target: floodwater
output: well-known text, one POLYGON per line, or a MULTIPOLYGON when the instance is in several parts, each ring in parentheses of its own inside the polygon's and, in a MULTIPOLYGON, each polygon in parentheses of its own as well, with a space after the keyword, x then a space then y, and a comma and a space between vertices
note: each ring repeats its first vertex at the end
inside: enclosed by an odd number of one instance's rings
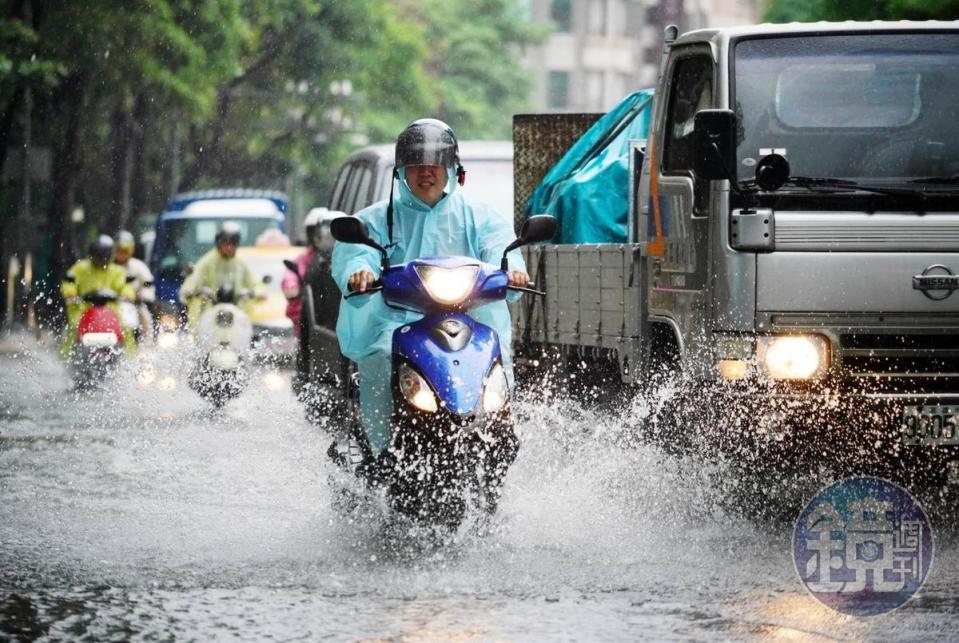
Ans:
POLYGON ((523 448, 508 476, 499 513, 485 529, 464 528, 442 542, 377 515, 350 520, 331 510, 329 437, 306 422, 288 387, 270 391, 260 380, 218 414, 187 389, 143 390, 126 374, 99 393, 77 396, 52 349, 15 336, 0 342, 0 640, 252 640, 538 641, 783 639, 812 641, 861 639, 954 640, 959 630, 959 557, 951 536, 938 534, 932 571, 919 595, 892 614, 860 619, 832 612, 806 593, 793 568, 790 524, 743 518, 724 494, 718 473, 625 439, 645 413, 640 400, 618 415, 587 410, 566 399, 518 404, 523 448))

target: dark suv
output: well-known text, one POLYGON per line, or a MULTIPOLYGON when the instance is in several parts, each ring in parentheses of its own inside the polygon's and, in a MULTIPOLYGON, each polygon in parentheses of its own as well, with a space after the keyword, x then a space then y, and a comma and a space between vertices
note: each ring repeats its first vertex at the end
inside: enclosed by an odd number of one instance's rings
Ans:
MULTIPOLYGON (((327 396, 317 394, 320 387, 340 387, 349 379, 350 364, 340 353, 335 329, 341 295, 329 272, 329 265, 314 263, 307 272, 302 293, 303 299, 299 353, 297 361, 298 379, 301 383, 310 382, 312 390, 305 396, 308 416, 328 415, 320 405, 327 396)), ((467 173, 466 184, 457 189, 491 205, 512 219, 513 209, 513 147, 510 141, 461 141, 459 145, 461 161, 467 173)), ((394 145, 377 145, 358 150, 349 157, 339 171, 328 208, 352 214, 374 203, 388 198, 394 165, 394 145)))

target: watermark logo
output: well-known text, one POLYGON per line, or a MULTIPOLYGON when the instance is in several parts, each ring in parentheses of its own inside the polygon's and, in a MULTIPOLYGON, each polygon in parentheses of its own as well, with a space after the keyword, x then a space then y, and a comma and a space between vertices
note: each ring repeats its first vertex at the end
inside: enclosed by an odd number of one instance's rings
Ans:
POLYGON ((907 491, 885 480, 869 477, 854 477, 821 489, 805 507, 796 523, 793 539, 793 553, 796 569, 807 590, 824 605, 846 614, 861 616, 881 614, 899 607, 911 598, 924 582, 933 560, 933 536, 928 519, 923 509, 907 491))

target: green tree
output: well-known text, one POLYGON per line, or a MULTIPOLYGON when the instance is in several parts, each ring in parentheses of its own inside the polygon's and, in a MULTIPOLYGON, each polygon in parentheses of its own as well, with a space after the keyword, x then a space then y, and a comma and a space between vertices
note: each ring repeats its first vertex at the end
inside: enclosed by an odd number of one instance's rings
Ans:
MULTIPOLYGON (((526 46, 539 42, 547 35, 545 29, 526 21, 516 0, 436 0, 425 6, 421 3, 404 3, 405 12, 411 20, 423 25, 426 42, 430 42, 428 56, 424 63, 425 72, 430 79, 435 115, 454 126, 461 138, 507 138, 511 136, 512 114, 527 108, 531 81, 529 75, 518 62, 526 46)), ((420 114, 408 113, 413 118, 420 114)))
POLYGON ((846 20, 954 20, 959 18, 959 0, 769 0, 765 5, 764 19, 770 22, 785 22, 796 21, 803 22, 823 20, 833 21, 846 20))
MULTIPOLYGON (((132 223, 140 214, 160 210, 172 191, 206 187, 252 186, 301 191, 304 206, 323 202, 342 158, 353 148, 368 141, 391 141, 408 121, 427 114, 448 120, 463 137, 508 137, 511 112, 524 108, 529 81, 517 63, 524 46, 541 35, 519 16, 516 0, 439 0, 429 3, 411 0, 90 0, 0 0, 0 156, 24 143, 23 118, 34 124, 31 146, 49 149, 53 160, 52 181, 37 187, 48 216, 43 234, 52 240, 54 274, 62 270, 82 244, 69 215, 78 205, 86 211, 88 232, 96 228, 109 232, 132 223)), ((19 202, 3 185, 5 203, 19 202)))

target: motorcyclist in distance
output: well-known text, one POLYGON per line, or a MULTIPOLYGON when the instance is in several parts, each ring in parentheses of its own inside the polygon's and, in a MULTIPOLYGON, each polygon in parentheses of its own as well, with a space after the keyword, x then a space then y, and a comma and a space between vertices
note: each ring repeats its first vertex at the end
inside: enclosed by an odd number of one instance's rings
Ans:
MULTIPOLYGON (((66 304, 68 324, 61 345, 60 356, 67 358, 76 339, 77 328, 81 317, 90 304, 83 300, 84 296, 96 291, 107 290, 112 291, 124 300, 132 302, 136 297, 136 292, 127 279, 126 269, 112 263, 115 247, 113 239, 107 235, 100 235, 89 244, 87 258, 77 261, 67 272, 61 284, 61 292, 66 304)), ((135 347, 133 332, 124 332, 124 344, 129 352, 135 347)), ((120 317, 119 302, 112 302, 108 305, 120 317)))
MULTIPOLYGON (((460 162, 456 137, 449 125, 435 119, 420 119, 410 124, 397 138, 394 177, 399 194, 394 202, 392 188, 390 198, 362 210, 355 215, 365 223, 372 238, 389 251, 389 264, 401 264, 424 256, 467 256, 498 265, 504 250, 515 238, 511 217, 505 216, 487 204, 469 199, 455 189, 457 184, 465 184, 466 172, 460 162)), ((351 298, 340 305, 337 333, 342 353, 357 363, 359 371, 361 419, 373 456, 378 458, 389 445, 392 398, 390 389, 392 336, 394 329, 421 318, 421 314, 387 308, 380 296, 351 298)), ((364 245, 337 243, 333 250, 332 274, 343 293, 367 290, 380 275, 380 253, 364 245)), ((509 312, 505 300, 471 310, 470 315, 497 331, 501 345, 504 369, 512 384, 511 331, 509 312)), ((528 286, 529 280, 521 252, 509 253, 510 285, 528 286)))
POLYGON ((235 293, 249 292, 253 297, 240 301, 236 304, 248 314, 252 313, 253 298, 260 300, 266 298, 263 285, 248 266, 235 255, 241 240, 241 228, 236 222, 227 221, 222 224, 215 237, 215 247, 201 257, 179 290, 180 300, 187 305, 189 325, 191 329, 196 329, 202 311, 221 286, 231 286, 235 293))
POLYGON ((126 230, 122 230, 117 233, 114 263, 125 269, 128 277, 132 278, 131 285, 136 293, 136 301, 139 320, 139 334, 141 339, 150 336, 152 327, 151 316, 148 308, 155 302, 155 292, 153 275, 146 263, 133 256, 135 248, 135 239, 132 233, 126 230))
POLYGON ((299 255, 293 262, 297 265, 299 276, 288 269, 281 283, 282 290, 287 300, 286 316, 292 321, 295 335, 299 338, 301 334, 300 324, 302 304, 301 287, 301 278, 308 282, 313 283, 308 277, 308 271, 323 270, 328 272, 334 241, 330 232, 330 224, 333 219, 345 214, 337 211, 331 211, 324 207, 310 209, 304 221, 307 250, 299 255))

